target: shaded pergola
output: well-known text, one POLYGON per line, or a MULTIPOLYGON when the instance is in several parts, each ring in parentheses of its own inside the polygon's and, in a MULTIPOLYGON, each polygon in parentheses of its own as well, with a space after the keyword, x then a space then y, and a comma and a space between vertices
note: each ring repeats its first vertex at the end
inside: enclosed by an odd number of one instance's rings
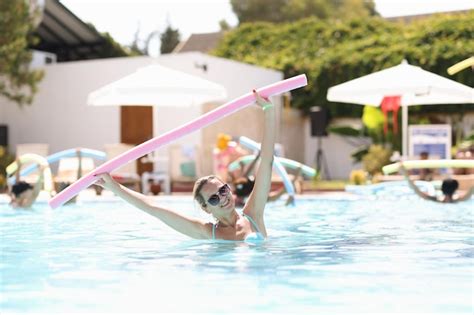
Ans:
POLYGON ((66 61, 83 60, 103 58, 125 56, 125 52, 118 47, 113 45, 111 41, 102 35, 91 25, 84 22, 57 0, 44 0, 44 4, 39 6, 41 13, 41 20, 35 32, 35 36, 39 39, 38 43, 30 47, 30 48, 55 54, 58 61, 66 61))

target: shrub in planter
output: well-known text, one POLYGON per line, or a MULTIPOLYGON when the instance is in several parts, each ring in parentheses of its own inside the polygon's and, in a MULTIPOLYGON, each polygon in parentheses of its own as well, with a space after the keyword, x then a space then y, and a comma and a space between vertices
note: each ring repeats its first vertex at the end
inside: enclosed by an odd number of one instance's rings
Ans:
POLYGON ((370 145, 368 152, 362 159, 362 163, 365 171, 366 171, 372 176, 382 171, 382 167, 390 163, 390 158, 392 154, 392 150, 385 147, 381 145, 370 145))

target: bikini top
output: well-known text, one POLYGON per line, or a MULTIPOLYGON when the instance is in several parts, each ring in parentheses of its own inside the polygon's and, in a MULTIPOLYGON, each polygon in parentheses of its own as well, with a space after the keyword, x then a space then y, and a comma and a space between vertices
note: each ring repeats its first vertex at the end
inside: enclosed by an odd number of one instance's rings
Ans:
MULTIPOLYGON (((247 219, 248 219, 252 226, 255 231, 246 236, 245 240, 243 241, 251 243, 260 242, 261 242, 265 240, 265 238, 261 232, 260 231, 256 223, 251 217, 247 215, 242 213, 243 216, 247 219)), ((215 231, 217 224, 213 224, 212 235, 212 239, 216 241, 215 235, 215 231)))

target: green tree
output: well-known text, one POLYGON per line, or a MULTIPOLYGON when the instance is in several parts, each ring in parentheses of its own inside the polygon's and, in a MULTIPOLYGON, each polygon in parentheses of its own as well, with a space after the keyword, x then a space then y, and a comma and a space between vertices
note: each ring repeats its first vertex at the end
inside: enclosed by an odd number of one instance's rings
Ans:
POLYGON ((0 1, 0 75, 2 78, 0 81, 0 94, 20 105, 31 104, 39 82, 43 76, 43 72, 38 70, 33 70, 29 68, 32 56, 32 52, 28 50, 28 46, 34 42, 34 38, 31 35, 36 26, 38 11, 30 8, 28 1, 22 0, 12 0, 8 1, 0 1))
MULTIPOLYGON (((315 105, 329 108, 333 117, 347 116, 361 117, 363 107, 351 104, 329 103, 326 98, 329 87, 336 85, 355 78, 399 64, 403 59, 407 59, 409 63, 443 76, 449 77, 445 69, 472 54, 474 50, 474 12, 454 15, 448 14, 437 15, 422 21, 407 25, 388 21, 378 17, 370 17, 347 20, 322 20, 315 18, 308 18, 294 22, 277 24, 264 22, 246 23, 226 33, 223 39, 213 53, 218 56, 282 71, 287 77, 306 72, 309 83, 305 88, 292 91, 292 106, 306 110, 315 105)), ((410 115, 420 111, 434 111, 463 112, 474 109, 472 104, 410 107, 410 115)), ((449 78, 469 86, 474 86, 474 77, 470 71, 462 71, 449 78)))
POLYGON ((127 51, 127 48, 123 46, 116 42, 112 36, 107 32, 103 32, 105 33, 100 33, 101 36, 105 42, 105 44, 101 47, 99 55, 99 58, 107 58, 122 57, 134 55, 132 52, 127 51))
POLYGON ((98 31, 93 24, 87 23, 88 27, 90 28, 102 37, 103 42, 98 52, 98 58, 109 58, 120 57, 131 56, 136 55, 130 47, 125 47, 115 41, 113 37, 107 32, 102 33, 98 31))
POLYGON ((223 19, 219 21, 220 30, 223 31, 227 31, 232 29, 232 28, 228 22, 225 20, 223 19))
POLYGON ((7 166, 14 161, 14 156, 8 153, 7 148, 3 146, 0 146, 0 194, 4 191, 7 186, 7 182, 6 177, 7 179, 6 168, 7 166))
POLYGON ((277 22, 288 21, 285 17, 284 12, 282 9, 286 4, 289 0, 231 0, 231 4, 233 11, 236 15, 238 19, 240 24, 248 22, 264 21, 271 22, 277 22))
POLYGON ((171 53, 175 47, 179 44, 180 40, 180 35, 179 30, 175 29, 172 28, 169 24, 163 33, 162 33, 160 37, 161 41, 160 52, 163 54, 167 53, 171 53))
POLYGON ((291 0, 282 8, 286 14, 287 21, 295 21, 303 18, 312 17, 316 17, 322 19, 326 19, 336 12, 336 8, 334 6, 335 1, 319 0, 291 0))
POLYGON ((255 22, 260 21, 277 23, 295 21, 309 17, 315 17, 321 19, 333 18, 344 19, 356 17, 362 17, 372 15, 376 15, 375 6, 373 0, 231 0, 232 8, 238 19, 240 24, 248 22, 255 22))
MULTIPOLYGON (((130 55, 137 56, 142 55, 146 55, 146 48, 148 47, 143 48, 141 44, 140 35, 140 25, 138 25, 137 29, 134 34, 134 38, 133 41, 128 48, 130 52, 130 55)), ((151 38, 151 36, 150 36, 147 38, 151 38)))
POLYGON ((336 14, 332 14, 331 17, 340 17, 344 19, 349 19, 358 18, 366 16, 377 16, 379 15, 375 8, 375 3, 371 0, 336 0, 334 1, 330 1, 333 5, 334 13, 336 14))

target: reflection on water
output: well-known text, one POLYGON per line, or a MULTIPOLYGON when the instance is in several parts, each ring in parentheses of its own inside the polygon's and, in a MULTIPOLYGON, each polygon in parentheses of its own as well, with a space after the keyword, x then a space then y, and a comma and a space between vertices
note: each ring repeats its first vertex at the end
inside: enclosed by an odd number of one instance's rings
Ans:
MULTIPOLYGON (((70 205, 52 211, 41 205, 30 211, 16 211, 0 205, 1 253, 0 271, 1 279, 0 310, 11 312, 152 312, 229 312, 229 303, 240 308, 231 312, 283 312, 287 313, 362 312, 462 312, 469 313, 473 306, 471 301, 474 248, 472 202, 455 205, 436 204, 420 200, 335 200, 313 199, 298 202, 296 207, 287 208, 277 202, 266 209, 266 220, 270 239, 262 244, 256 245, 243 242, 217 242, 192 240, 173 231, 155 219, 123 203, 118 202, 70 205)), ((191 201, 181 199, 167 204, 195 216, 191 201)))

